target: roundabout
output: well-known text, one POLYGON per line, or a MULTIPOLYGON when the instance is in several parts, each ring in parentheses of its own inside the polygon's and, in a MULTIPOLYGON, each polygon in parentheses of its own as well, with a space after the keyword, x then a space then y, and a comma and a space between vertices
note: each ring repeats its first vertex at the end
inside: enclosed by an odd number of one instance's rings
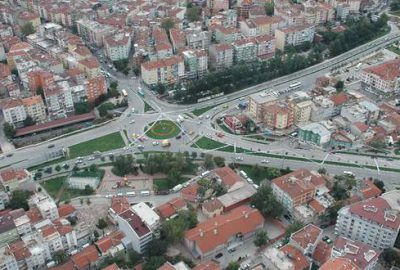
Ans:
POLYGON ((168 120, 158 120, 158 121, 151 123, 147 126, 146 125, 145 132, 146 136, 153 139, 167 139, 172 138, 180 134, 180 130, 178 126, 172 121, 168 120))

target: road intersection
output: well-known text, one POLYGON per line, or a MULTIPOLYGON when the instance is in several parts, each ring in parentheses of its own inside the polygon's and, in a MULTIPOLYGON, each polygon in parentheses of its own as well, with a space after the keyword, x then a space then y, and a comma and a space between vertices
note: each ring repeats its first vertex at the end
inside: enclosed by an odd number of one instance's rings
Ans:
MULTIPOLYGON (((171 139, 171 146, 167 148, 157 145, 153 145, 151 139, 140 143, 145 147, 143 151, 169 151, 173 152, 184 151, 201 153, 206 152, 223 157, 228 161, 233 161, 241 163, 260 164, 263 159, 269 159, 269 166, 299 168, 306 167, 312 169, 317 169, 323 167, 330 173, 341 173, 345 170, 350 170, 360 177, 377 177, 385 181, 385 184, 396 186, 397 172, 384 170, 387 168, 400 168, 400 160, 382 158, 372 159, 367 156, 358 156, 338 154, 330 154, 319 149, 306 150, 292 148, 287 143, 278 141, 270 144, 264 144, 254 141, 249 141, 245 137, 231 134, 225 132, 222 139, 215 134, 223 131, 213 127, 214 120, 227 110, 237 106, 240 98, 268 89, 280 90, 287 89, 288 85, 296 81, 301 82, 304 90, 312 89, 316 78, 327 74, 333 69, 352 63, 356 63, 359 59, 385 47, 392 42, 400 40, 400 32, 394 25, 390 34, 386 35, 343 54, 306 69, 227 95, 211 100, 195 104, 185 105, 171 104, 158 99, 154 93, 146 90, 144 99, 136 93, 140 83, 136 78, 130 78, 114 72, 110 72, 113 79, 117 80, 120 89, 126 89, 128 93, 129 108, 118 118, 104 125, 72 135, 34 145, 16 149, 6 153, 7 157, 0 161, 0 167, 9 166, 19 168, 37 165, 47 161, 47 152, 55 151, 114 132, 126 130, 130 141, 133 141, 132 134, 145 135, 144 127, 150 123, 154 123, 158 120, 165 119, 176 122, 178 115, 185 115, 196 109, 211 106, 216 107, 206 113, 210 118, 189 117, 179 124, 180 129, 185 131, 181 139, 171 139), (198 138, 204 136, 224 144, 246 149, 249 153, 241 154, 209 149, 205 150, 191 147, 195 143, 194 136, 198 138), (144 112, 144 100, 155 110, 150 112, 144 112), (244 158, 243 162, 236 159, 239 155, 244 158), (53 149, 48 148, 51 143, 55 145, 53 149), (189 135, 187 131, 193 131, 194 135, 189 135), (136 113, 131 113, 133 107, 136 113), (133 118, 136 123, 131 123, 133 118)), ((111 151, 116 155, 127 152, 123 149, 111 151)), ((134 147, 133 152, 141 152, 134 147)))

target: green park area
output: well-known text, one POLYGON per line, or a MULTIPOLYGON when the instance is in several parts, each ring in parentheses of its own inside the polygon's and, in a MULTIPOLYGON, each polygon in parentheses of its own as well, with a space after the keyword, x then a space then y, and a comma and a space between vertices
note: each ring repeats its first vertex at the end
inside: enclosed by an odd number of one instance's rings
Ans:
POLYGON ((74 145, 69 148, 69 158, 75 158, 81 156, 85 156, 93 154, 93 152, 98 151, 102 152, 111 150, 121 148, 125 146, 125 144, 121 135, 119 132, 115 132, 92 140, 91 140, 74 145))
POLYGON ((219 105, 211 105, 213 106, 209 106, 198 109, 193 110, 192 113, 193 114, 197 116, 199 116, 212 109, 217 106, 219 105))
POLYGON ((172 138, 176 136, 180 133, 180 130, 178 126, 172 121, 168 120, 160 120, 155 123, 151 123, 147 128, 146 126, 146 135, 151 138, 156 139, 167 139, 172 138))

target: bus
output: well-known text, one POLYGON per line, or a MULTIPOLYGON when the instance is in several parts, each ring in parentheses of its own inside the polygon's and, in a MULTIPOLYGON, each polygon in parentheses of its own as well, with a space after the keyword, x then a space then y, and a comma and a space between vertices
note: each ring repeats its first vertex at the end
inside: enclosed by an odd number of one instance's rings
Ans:
POLYGON ((121 90, 123 96, 126 97, 128 96, 127 91, 124 89, 121 90))
POLYGON ((300 88, 302 84, 300 83, 302 82, 296 82, 294 83, 289 85, 289 89, 291 89, 291 90, 300 88))

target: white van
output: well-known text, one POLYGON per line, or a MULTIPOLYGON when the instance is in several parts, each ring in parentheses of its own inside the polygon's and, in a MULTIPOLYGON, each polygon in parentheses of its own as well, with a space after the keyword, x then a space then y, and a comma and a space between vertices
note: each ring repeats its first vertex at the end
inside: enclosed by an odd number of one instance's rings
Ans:
POLYGON ((140 192, 141 196, 150 196, 150 191, 146 190, 140 192))
POLYGON ((206 171, 202 173, 201 176, 204 177, 208 176, 210 173, 210 171, 206 171))
POLYGON ((242 176, 243 178, 247 178, 247 174, 242 170, 239 172, 240 176, 242 176))
POLYGON ((127 192, 126 195, 129 196, 135 196, 135 192, 127 192))

